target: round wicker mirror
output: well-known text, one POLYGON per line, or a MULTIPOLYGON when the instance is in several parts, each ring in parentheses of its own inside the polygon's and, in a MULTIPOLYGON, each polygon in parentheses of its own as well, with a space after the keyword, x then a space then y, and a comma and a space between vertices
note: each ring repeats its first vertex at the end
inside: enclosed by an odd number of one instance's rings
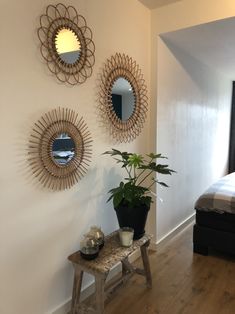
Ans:
POLYGON ((100 89, 99 106, 101 113, 101 118, 103 122, 107 127, 111 136, 115 138, 119 142, 129 142, 135 139, 140 134, 147 115, 147 89, 140 68, 132 58, 124 54, 117 53, 107 60, 100 76, 100 89))
POLYGON ((40 20, 40 26, 38 29, 38 34, 41 44, 41 54, 46 61, 49 69, 54 74, 55 74, 58 80, 73 85, 84 83, 87 78, 91 76, 92 72, 92 68, 95 62, 94 52, 95 48, 92 38, 92 33, 90 29, 86 24, 86 21, 84 17, 78 14, 75 8, 71 6, 66 7, 64 4, 60 3, 55 6, 51 5, 47 6, 45 14, 41 15, 40 20))
POLYGON ((78 118, 78 115, 73 110, 65 108, 59 108, 51 111, 42 116, 35 124, 30 138, 29 155, 30 153, 29 161, 34 174, 44 186, 56 190, 61 190, 69 188, 75 184, 87 171, 91 153, 91 137, 83 118, 78 118))

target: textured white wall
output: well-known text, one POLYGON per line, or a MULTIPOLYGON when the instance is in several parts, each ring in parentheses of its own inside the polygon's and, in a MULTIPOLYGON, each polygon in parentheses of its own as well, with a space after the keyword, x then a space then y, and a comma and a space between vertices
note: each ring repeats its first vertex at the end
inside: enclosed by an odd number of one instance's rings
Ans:
POLYGON ((148 149, 146 141, 148 134, 148 121, 140 137, 130 144, 115 145, 114 141, 107 138, 104 130, 99 124, 96 110, 97 102, 97 77, 106 59, 116 52, 126 53, 136 60, 142 70, 148 86, 150 77, 150 11, 136 0, 98 0, 71 0, 62 2, 75 6, 81 15, 85 17, 88 25, 92 30, 96 47, 96 62, 92 77, 80 86, 72 87, 61 84, 50 73, 40 54, 36 30, 39 25, 39 16, 45 11, 46 5, 58 2, 45 0, 35 1, 24 0, 11 2, 3 0, 1 4, 1 53, 0 66, 1 70, 0 83, 1 87, 0 102, 0 130, 1 136, 0 189, 1 200, 0 211, 0 314, 41 314, 48 313, 71 298, 73 269, 67 259, 68 255, 79 248, 79 240, 92 224, 99 224, 106 234, 117 228, 117 220, 111 204, 106 203, 107 191, 117 183, 120 178, 120 171, 110 158, 101 156, 102 152, 113 147, 133 151, 144 152, 148 149), (34 181, 28 169, 27 152, 28 139, 34 122, 46 112, 58 106, 64 106, 75 110, 85 119, 94 139, 92 162, 88 173, 78 184, 68 191, 52 192, 44 189, 34 181))
POLYGON ((150 135, 151 141, 150 146, 157 151, 168 155, 170 165, 177 170, 177 174, 168 179, 170 189, 157 189, 159 196, 164 199, 163 203, 158 201, 156 219, 158 241, 192 214, 192 209, 195 198, 216 178, 224 173, 226 166, 226 159, 228 147, 229 109, 231 94, 231 82, 199 64, 188 56, 183 55, 180 51, 170 51, 159 39, 160 34, 234 16, 235 12, 235 4, 233 0, 184 0, 151 11, 151 94, 150 135), (154 136, 157 131, 157 140, 154 136))
POLYGON ((232 85, 231 81, 207 67, 194 58, 183 52, 180 48, 166 42, 159 38, 158 45, 158 84, 157 89, 158 93, 157 114, 157 150, 168 156, 171 166, 178 172, 166 181, 171 185, 169 189, 157 189, 158 195, 163 201, 158 200, 157 207, 157 237, 158 241, 193 213, 193 206, 196 199, 211 183, 226 173, 227 167, 232 85))

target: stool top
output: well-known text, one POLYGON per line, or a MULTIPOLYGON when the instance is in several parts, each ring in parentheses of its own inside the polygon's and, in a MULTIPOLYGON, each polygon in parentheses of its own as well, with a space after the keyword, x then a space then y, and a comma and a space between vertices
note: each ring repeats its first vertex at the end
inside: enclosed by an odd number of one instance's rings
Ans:
POLYGON ((133 241, 133 244, 129 247, 123 247, 120 243, 118 231, 116 231, 105 237, 104 247, 100 250, 99 255, 96 259, 92 260, 86 260, 82 258, 79 251, 76 252, 70 255, 68 258, 69 261, 80 266, 82 270, 87 271, 102 273, 107 274, 113 266, 120 262, 146 243, 151 240, 152 236, 147 234, 145 234, 142 238, 133 241))

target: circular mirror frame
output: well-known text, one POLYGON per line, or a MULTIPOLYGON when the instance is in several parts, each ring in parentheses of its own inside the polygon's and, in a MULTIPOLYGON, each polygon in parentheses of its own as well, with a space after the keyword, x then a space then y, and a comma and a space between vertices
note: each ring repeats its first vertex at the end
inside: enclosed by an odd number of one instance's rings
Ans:
POLYGON ((38 36, 41 43, 40 51, 43 57, 47 63, 49 70, 56 76, 59 81, 67 83, 71 85, 81 84, 85 82, 87 78, 92 75, 92 68, 95 62, 94 52, 95 48, 94 42, 92 40, 92 30, 87 26, 85 18, 77 13, 76 9, 72 6, 66 7, 64 4, 60 3, 56 5, 48 5, 45 14, 41 15, 40 20, 40 26, 38 29, 38 36), (59 31, 65 28, 71 30, 77 37, 81 45, 81 52, 77 61, 71 64, 64 62, 61 58, 56 49, 55 40, 59 31))
POLYGON ((140 134, 147 116, 148 105, 147 88, 144 81, 142 72, 136 62, 130 57, 124 54, 117 53, 107 60, 100 76, 99 107, 103 124, 107 127, 111 136, 119 142, 129 142, 135 139, 140 134), (117 117, 112 104, 112 88, 115 81, 121 77, 125 79, 131 84, 135 99, 135 105, 133 113, 128 119, 123 121, 117 117))
POLYGON ((90 133, 82 117, 80 119, 77 113, 71 109, 65 108, 57 108, 43 115, 34 125, 33 131, 30 137, 29 146, 29 162, 34 174, 43 185, 45 187, 55 190, 62 190, 70 188, 82 178, 87 171, 89 165, 91 153, 91 143, 92 141, 90 133), (75 146, 75 153, 72 159, 67 164, 61 165, 54 160, 52 153, 52 148, 54 140, 60 133, 66 133, 73 139, 75 146))

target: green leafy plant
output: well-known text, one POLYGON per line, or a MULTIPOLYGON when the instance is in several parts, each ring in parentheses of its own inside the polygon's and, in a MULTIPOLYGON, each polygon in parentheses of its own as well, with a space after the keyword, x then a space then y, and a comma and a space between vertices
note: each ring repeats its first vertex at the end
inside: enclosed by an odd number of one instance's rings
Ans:
POLYGON ((111 155, 121 167, 125 169, 128 176, 124 178, 124 183, 122 180, 118 187, 111 189, 109 192, 111 195, 108 200, 109 202, 112 198, 114 207, 115 209, 121 204, 130 208, 141 204, 149 206, 152 200, 151 193, 152 193, 151 188, 155 183, 159 184, 165 187, 169 187, 166 183, 156 180, 153 174, 158 173, 166 175, 170 175, 175 171, 171 169, 165 164, 157 164, 156 161, 158 159, 167 159, 167 157, 157 154, 151 153, 144 156, 134 153, 122 152, 113 148, 111 151, 107 151, 102 154, 111 155), (147 182, 150 183, 146 186, 147 182), (148 181, 150 177, 151 181, 148 181))

